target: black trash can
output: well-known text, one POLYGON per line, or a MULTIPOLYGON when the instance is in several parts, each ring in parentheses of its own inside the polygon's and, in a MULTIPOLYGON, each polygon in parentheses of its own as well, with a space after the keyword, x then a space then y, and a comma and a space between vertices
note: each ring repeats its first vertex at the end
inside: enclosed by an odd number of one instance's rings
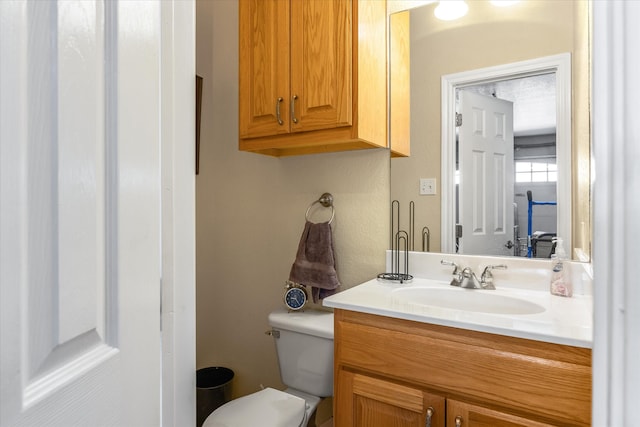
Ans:
POLYGON ((209 367, 197 370, 196 375, 197 397, 197 427, 201 427, 208 416, 218 407, 231 400, 231 382, 234 376, 234 372, 230 369, 223 367, 209 367))

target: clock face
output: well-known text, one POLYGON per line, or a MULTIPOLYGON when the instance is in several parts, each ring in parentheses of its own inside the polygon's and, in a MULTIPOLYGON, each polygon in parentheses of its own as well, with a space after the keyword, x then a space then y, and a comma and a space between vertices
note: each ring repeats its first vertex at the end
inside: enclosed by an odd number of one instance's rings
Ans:
POLYGON ((300 288, 295 287, 288 289, 285 293, 285 303, 288 308, 292 310, 300 310, 305 305, 307 298, 306 292, 300 288))

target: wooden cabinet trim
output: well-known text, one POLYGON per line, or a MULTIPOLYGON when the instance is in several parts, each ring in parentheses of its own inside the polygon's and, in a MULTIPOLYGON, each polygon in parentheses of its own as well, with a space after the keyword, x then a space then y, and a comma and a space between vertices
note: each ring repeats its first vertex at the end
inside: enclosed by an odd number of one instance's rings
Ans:
POLYGON ((408 9, 407 11, 395 13, 389 16, 389 35, 390 43, 389 60, 390 64, 389 71, 389 84, 392 89, 389 95, 389 131, 390 135, 389 142, 392 157, 402 157, 410 155, 410 65, 410 13, 408 9))

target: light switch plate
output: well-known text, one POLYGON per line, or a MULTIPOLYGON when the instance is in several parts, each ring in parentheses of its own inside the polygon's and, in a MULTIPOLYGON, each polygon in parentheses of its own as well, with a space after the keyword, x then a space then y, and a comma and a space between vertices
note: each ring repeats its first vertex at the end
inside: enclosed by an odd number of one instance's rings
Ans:
POLYGON ((436 193, 436 179, 434 178, 420 178, 420 195, 435 195, 436 193))

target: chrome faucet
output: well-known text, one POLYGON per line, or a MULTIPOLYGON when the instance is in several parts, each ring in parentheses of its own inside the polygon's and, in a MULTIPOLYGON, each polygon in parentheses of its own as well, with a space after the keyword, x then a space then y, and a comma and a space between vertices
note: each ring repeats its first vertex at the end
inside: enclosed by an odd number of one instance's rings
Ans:
POLYGON ((445 260, 441 260, 441 265, 449 265, 454 267, 454 271, 452 273, 453 277, 450 283, 451 286, 455 286, 467 289, 477 289, 494 290, 496 289, 493 283, 493 276, 490 270, 497 269, 505 269, 508 267, 503 264, 486 266, 479 280, 471 268, 467 267, 461 269, 459 265, 454 262, 445 260))
POLYGON ((470 267, 467 267, 462 270, 461 276, 462 274, 462 279, 459 286, 466 289, 480 289, 482 288, 481 284, 475 274, 470 267))

